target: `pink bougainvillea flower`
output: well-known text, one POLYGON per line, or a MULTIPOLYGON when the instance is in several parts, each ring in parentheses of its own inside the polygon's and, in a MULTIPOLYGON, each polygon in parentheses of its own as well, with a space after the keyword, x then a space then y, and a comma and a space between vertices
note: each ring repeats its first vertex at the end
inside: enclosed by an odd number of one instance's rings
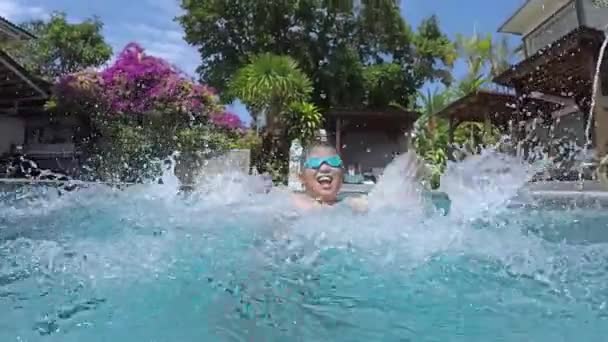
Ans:
POLYGON ((224 112, 211 116, 211 120, 213 124, 217 126, 225 129, 234 130, 241 130, 246 129, 242 121, 239 116, 231 112, 224 112))
POLYGON ((83 94, 87 93, 100 104, 100 108, 107 109, 107 116, 133 115, 138 116, 144 116, 150 113, 165 113, 169 114, 184 113, 190 118, 210 120, 216 126, 224 129, 237 130, 245 129, 242 122, 234 113, 224 113, 222 108, 219 104, 216 90, 206 85, 195 82, 172 64, 161 58, 147 55, 142 47, 135 43, 130 43, 122 51, 111 65, 100 71, 89 71, 65 76, 58 81, 55 88, 56 94, 65 98, 83 98, 83 94))

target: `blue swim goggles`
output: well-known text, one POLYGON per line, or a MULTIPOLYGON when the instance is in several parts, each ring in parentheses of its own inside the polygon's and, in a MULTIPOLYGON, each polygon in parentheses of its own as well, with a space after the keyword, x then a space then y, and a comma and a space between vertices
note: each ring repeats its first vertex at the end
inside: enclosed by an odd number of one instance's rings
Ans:
POLYGON ((312 157, 308 158, 304 164, 304 167, 308 169, 319 169, 324 163, 334 168, 341 168, 343 165, 341 158, 337 155, 326 157, 312 157))

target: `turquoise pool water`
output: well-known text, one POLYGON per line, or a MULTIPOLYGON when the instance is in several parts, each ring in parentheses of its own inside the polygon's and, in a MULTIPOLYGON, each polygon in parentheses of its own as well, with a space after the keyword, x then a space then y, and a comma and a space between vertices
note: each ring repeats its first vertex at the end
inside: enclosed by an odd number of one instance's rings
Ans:
POLYGON ((57 196, 56 190, 41 188, 3 194, 0 207, 0 341, 432 341, 605 341, 608 333, 608 213, 597 208, 494 209, 510 188, 495 187, 493 198, 485 186, 483 207, 465 211, 455 201, 449 215, 429 209, 378 208, 366 215, 354 215, 343 207, 302 217, 293 216, 285 192, 277 191, 263 196, 248 191, 249 181, 224 181, 190 196, 177 195, 169 186, 151 185, 115 191, 99 186, 57 196))

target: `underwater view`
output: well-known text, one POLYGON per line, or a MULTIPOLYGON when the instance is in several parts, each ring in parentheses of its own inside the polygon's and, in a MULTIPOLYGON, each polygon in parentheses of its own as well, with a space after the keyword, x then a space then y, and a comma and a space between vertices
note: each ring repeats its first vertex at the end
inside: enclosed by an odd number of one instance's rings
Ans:
POLYGON ((130 1, 0 0, 0 342, 355 341, 504 342, 608 341, 608 5, 607 0, 465 0, 136 0, 130 1))

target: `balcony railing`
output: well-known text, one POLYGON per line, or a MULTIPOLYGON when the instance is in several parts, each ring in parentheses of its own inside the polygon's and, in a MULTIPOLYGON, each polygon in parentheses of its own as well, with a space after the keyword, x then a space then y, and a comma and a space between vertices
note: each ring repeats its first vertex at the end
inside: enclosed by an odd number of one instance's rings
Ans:
POLYGON ((28 156, 49 158, 50 157, 68 157, 72 156, 76 153, 76 149, 73 143, 44 144, 43 144, 27 144, 25 147, 25 151, 28 156))
POLYGON ((528 56, 532 55, 541 49, 547 46, 577 28, 580 24, 578 20, 576 6, 573 0, 569 4, 563 7, 548 19, 542 23, 525 37, 524 38, 526 53, 528 56))

